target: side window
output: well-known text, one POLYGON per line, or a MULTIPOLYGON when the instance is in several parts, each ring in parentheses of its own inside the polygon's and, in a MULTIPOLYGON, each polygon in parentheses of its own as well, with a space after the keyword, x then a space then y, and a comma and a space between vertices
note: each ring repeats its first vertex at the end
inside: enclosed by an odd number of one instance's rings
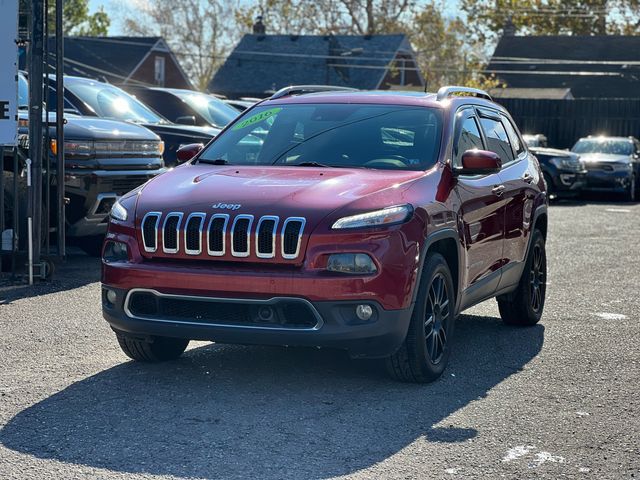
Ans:
POLYGON ((524 145, 519 136, 515 127, 507 117, 503 116, 502 118, 502 122, 507 132, 509 140, 515 152, 516 157, 525 151, 524 145))
POLYGON ((462 156, 465 151, 472 149, 482 149, 484 148, 481 137, 480 131, 475 117, 468 117, 462 123, 459 136, 455 146, 454 159, 454 166, 458 167, 462 165, 462 156))
POLYGON ((481 118, 481 124, 484 131, 487 142, 487 149, 499 155, 504 165, 514 159, 514 155, 506 130, 500 121, 489 118, 481 118))

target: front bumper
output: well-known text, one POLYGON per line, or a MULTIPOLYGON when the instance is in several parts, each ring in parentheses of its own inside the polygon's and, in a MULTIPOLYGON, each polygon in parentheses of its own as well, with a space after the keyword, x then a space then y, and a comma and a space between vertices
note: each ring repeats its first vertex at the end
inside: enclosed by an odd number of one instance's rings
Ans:
POLYGON ((609 172, 598 170, 590 170, 587 174, 587 184, 585 189, 591 191, 608 191, 619 192, 621 193, 627 190, 630 184, 632 176, 632 171, 615 171, 609 172))
POLYGON ((559 196, 569 196, 578 194, 581 190, 585 188, 587 184, 587 172, 585 171, 578 172, 574 171, 570 171, 558 170, 555 177, 551 177, 554 184, 554 193, 559 196))
POLYGON ((104 235, 107 230, 108 216, 111 204, 119 197, 157 175, 166 172, 166 167, 152 170, 96 170, 70 169, 66 171, 65 188, 65 196, 70 199, 67 208, 67 219, 69 223, 67 227, 67 235, 71 237, 78 237, 104 235))
POLYGON ((265 298, 234 298, 214 299, 210 297, 162 293, 151 289, 144 290, 157 298, 175 298, 179 301, 192 300, 194 304, 204 302, 217 301, 216 305, 227 303, 242 307, 249 305, 253 308, 263 306, 278 308, 279 304, 290 302, 306 304, 309 317, 305 325, 293 327, 282 324, 267 324, 254 321, 235 323, 222 315, 216 318, 216 306, 211 310, 214 318, 203 319, 201 315, 195 314, 188 319, 183 308, 180 313, 145 314, 133 313, 131 306, 131 291, 103 285, 102 304, 104 317, 114 330, 136 337, 162 336, 195 340, 213 341, 221 343, 307 346, 346 349, 353 358, 377 358, 389 356, 398 349, 406 336, 411 316, 412 308, 397 310, 384 310, 376 300, 310 301, 306 299, 277 297, 265 298), (369 305, 373 311, 371 318, 365 321, 358 318, 354 311, 359 303, 369 305), (115 303, 107 300, 106 290, 112 290, 116 296, 115 303))

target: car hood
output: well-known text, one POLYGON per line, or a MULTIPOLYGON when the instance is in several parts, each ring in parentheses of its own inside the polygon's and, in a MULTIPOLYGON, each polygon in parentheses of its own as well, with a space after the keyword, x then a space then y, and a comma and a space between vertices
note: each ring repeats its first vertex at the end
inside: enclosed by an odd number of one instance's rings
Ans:
MULTIPOLYGON (((64 118, 66 122, 64 126, 64 134, 66 139, 71 140, 159 140, 159 137, 151 131, 143 126, 126 122, 95 117, 84 117, 65 113, 64 118)), ((48 120, 50 131, 50 135, 55 139, 55 131, 56 113, 49 113, 48 120)), ((28 119, 28 112, 19 112, 19 119, 28 119)), ((27 131, 26 127, 22 127, 21 130, 27 131)))
POLYGON ((632 160, 630 156, 626 155, 607 154, 599 153, 588 153, 586 154, 581 154, 581 158, 584 162, 588 163, 593 162, 615 162, 619 163, 624 162, 631 162, 632 160))
POLYGON ((161 136, 164 134, 178 136, 182 136, 190 142, 200 139, 203 143, 207 143, 212 138, 218 135, 221 130, 213 127, 205 127, 171 124, 142 124, 147 128, 161 136))
POLYGON ((140 219, 146 213, 152 211, 177 211, 185 213, 200 212, 211 213, 250 214, 255 216, 276 215, 282 218, 300 216, 306 217, 308 225, 314 227, 328 214, 357 200, 376 194, 376 204, 371 203, 372 209, 397 203, 407 182, 425 175, 422 171, 400 172, 385 170, 337 168, 215 166, 200 164, 185 164, 155 179, 145 187, 138 201, 136 216, 140 219))

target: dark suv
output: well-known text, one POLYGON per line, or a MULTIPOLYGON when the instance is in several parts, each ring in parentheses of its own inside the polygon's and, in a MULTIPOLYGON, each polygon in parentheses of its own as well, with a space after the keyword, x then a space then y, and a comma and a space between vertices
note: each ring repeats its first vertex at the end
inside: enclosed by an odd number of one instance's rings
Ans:
POLYGON ((102 310, 125 354, 138 361, 172 360, 182 354, 191 339, 247 344, 301 345, 347 349, 353 357, 385 358, 390 374, 404 381, 427 382, 441 376, 450 355, 456 317, 462 310, 496 296, 503 321, 512 325, 533 325, 541 319, 545 299, 546 273, 547 196, 540 167, 526 147, 510 115, 481 90, 445 86, 436 94, 397 92, 310 92, 304 88, 288 87, 246 111, 191 160, 123 197, 113 208, 103 253, 102 310))

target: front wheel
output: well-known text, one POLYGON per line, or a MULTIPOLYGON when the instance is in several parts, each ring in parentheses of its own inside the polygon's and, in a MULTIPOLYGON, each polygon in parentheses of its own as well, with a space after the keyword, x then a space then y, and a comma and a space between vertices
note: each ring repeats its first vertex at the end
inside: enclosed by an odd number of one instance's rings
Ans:
POLYGON ((635 175, 632 175, 626 192, 625 193, 625 200, 632 202, 635 201, 637 192, 636 177, 635 175))
POLYGON ((536 228, 532 234, 530 249, 525 262, 525 266, 516 290, 508 295, 498 297, 498 307, 502 319, 507 325, 526 326, 535 325, 541 318, 545 302, 546 288, 546 256, 545 241, 541 231, 536 228))
POLYGON ((135 338, 116 331, 115 334, 120 347, 127 356, 136 361, 153 363, 165 361, 174 360, 181 356, 189 344, 189 340, 183 339, 157 336, 146 339, 135 338))
POLYGON ((441 376, 448 362, 450 354, 455 321, 455 298, 453 282, 449 267, 443 256, 437 253, 432 253, 426 258, 419 287, 417 300, 415 304, 406 338, 397 352, 386 359, 387 372, 395 379, 403 382, 423 383, 432 382, 441 376))

